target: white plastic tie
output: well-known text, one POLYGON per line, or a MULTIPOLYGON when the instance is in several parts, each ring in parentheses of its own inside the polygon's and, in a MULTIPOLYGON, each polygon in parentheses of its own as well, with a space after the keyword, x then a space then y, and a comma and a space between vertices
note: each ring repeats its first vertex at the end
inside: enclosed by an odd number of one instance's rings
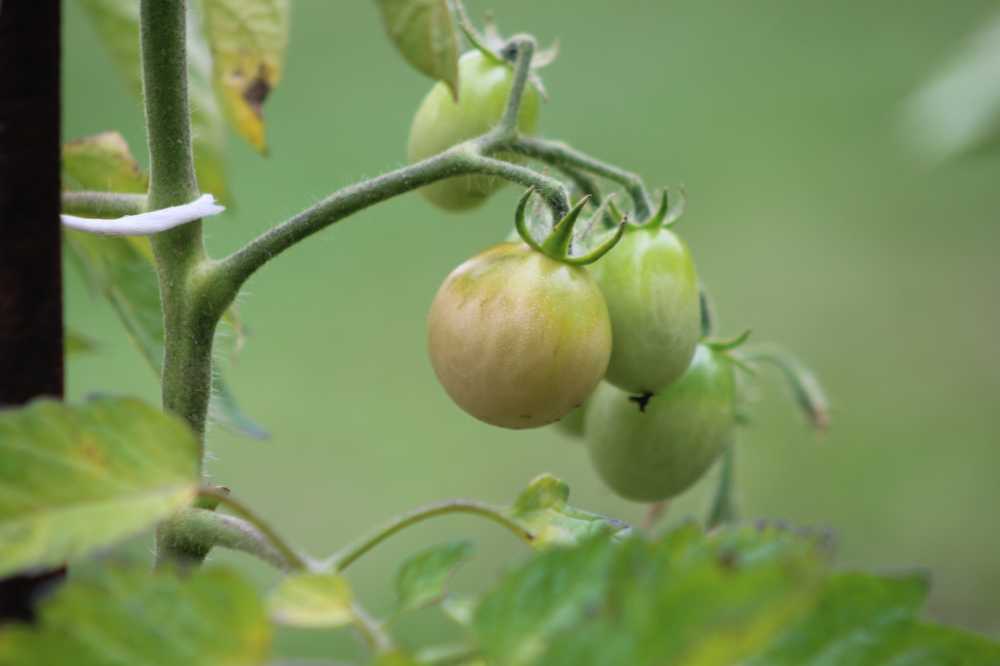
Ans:
POLYGON ((63 214, 61 220, 63 225, 76 230, 103 235, 111 235, 144 236, 159 233, 193 221, 218 214, 224 211, 225 207, 217 204, 213 195, 205 194, 190 203, 113 219, 85 218, 63 214))

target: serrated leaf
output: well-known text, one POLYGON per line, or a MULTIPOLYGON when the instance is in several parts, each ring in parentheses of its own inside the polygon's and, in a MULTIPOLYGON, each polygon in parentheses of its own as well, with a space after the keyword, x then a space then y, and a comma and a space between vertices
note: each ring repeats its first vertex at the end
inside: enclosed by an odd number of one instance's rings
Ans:
POLYGON ((74 407, 50 400, 38 400, 25 408, 0 412, 0 563, 0 576, 29 567, 55 565, 106 546, 149 527, 189 503, 197 494, 200 446, 182 421, 133 399, 102 399, 74 407))
MULTIPOLYGON (((159 288, 151 245, 148 237, 111 237, 66 230, 64 236, 69 252, 91 289, 108 300, 125 327, 130 338, 156 375, 160 376, 163 356, 164 336, 159 288)), ((113 190, 120 192, 145 192, 146 179, 122 136, 115 132, 106 132, 67 143, 63 150, 63 174, 67 189, 113 190)), ((242 411, 221 374, 216 374, 210 416, 221 424, 247 436, 260 439, 269 435, 242 411)), ((233 342, 239 345, 241 324, 234 307, 230 307, 223 321, 238 332, 233 342)))
MULTIPOLYGON (((213 194, 223 202, 230 199, 226 180, 224 154, 225 128, 220 107, 212 85, 212 66, 210 54, 192 16, 195 8, 189 6, 188 52, 189 96, 192 114, 192 138, 195 156, 195 165, 201 190, 213 194)), ((132 94, 141 100, 142 88, 139 34, 139 3, 134 0, 80 0, 80 3, 132 94)))
POLYGON ((830 666, 848 666, 872 664, 1000 664, 1000 647, 981 638, 944 628, 918 624, 916 620, 927 595, 928 584, 925 576, 885 577, 851 573, 838 575, 827 581, 818 603, 808 616, 793 625, 766 651, 748 662, 748 666, 775 666, 820 663, 830 666))
POLYGON ((212 54, 214 83, 222 98, 229 122, 253 147, 263 153, 267 151, 262 108, 269 95, 281 79, 289 31, 289 0, 202 0, 202 24, 212 54))
POLYGON ((297 627, 318 628, 331 628, 343 626, 353 623, 356 618, 352 591, 346 579, 341 575, 329 573, 291 575, 283 579, 270 595, 268 604, 271 617, 276 622, 297 627))
POLYGON ((507 511, 508 515, 528 529, 533 535, 532 545, 537 548, 544 548, 555 545, 571 545, 596 534, 607 532, 624 538, 632 528, 621 521, 575 508, 567 504, 570 489, 563 481, 549 474, 543 474, 532 481, 507 511))
POLYGON ((474 549, 470 541, 457 541, 431 547, 416 554, 407 559, 397 572, 395 583, 398 610, 403 611, 414 610, 443 599, 446 592, 446 586, 456 569, 471 557, 474 549))
POLYGON ((738 662, 766 645, 779 630, 804 610, 813 598, 823 563, 811 541, 782 532, 741 529, 706 535, 699 528, 687 525, 652 543, 635 536, 617 544, 605 534, 570 548, 553 549, 541 554, 505 578, 496 589, 485 596, 476 613, 474 626, 487 662, 501 664, 589 665, 626 664, 633 666, 668 664, 728 665, 738 662))
POLYGON ((249 666, 263 663, 270 649, 271 631, 262 605, 254 589, 235 574, 224 570, 202 570, 182 579, 170 573, 141 570, 106 570, 96 579, 72 579, 60 587, 54 596, 43 603, 37 626, 15 625, 0 632, 0 666, 55 666, 59 664, 78 666, 249 666))
POLYGON ((449 0, 376 0, 386 32, 405 60, 422 73, 447 85, 456 99, 458 94, 458 74, 459 44, 456 25, 457 18, 453 15, 449 0))

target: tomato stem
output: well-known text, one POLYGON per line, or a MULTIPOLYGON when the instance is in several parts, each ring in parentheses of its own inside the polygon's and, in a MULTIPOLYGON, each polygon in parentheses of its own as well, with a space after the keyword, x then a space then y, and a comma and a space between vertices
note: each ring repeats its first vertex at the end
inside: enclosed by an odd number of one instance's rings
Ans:
POLYGON ((321 568, 342 571, 358 559, 391 536, 408 527, 431 518, 443 515, 462 513, 481 516, 506 528, 523 541, 530 544, 534 541, 534 535, 517 521, 511 518, 501 509, 473 500, 458 499, 441 502, 422 507, 394 519, 357 543, 347 547, 322 563, 321 568))
POLYGON ((563 142, 525 136, 519 136, 510 147, 514 151, 557 167, 563 165, 597 175, 620 185, 625 188, 632 200, 637 220, 641 222, 649 218, 651 214, 650 197, 641 178, 636 174, 597 159, 570 146, 563 142))

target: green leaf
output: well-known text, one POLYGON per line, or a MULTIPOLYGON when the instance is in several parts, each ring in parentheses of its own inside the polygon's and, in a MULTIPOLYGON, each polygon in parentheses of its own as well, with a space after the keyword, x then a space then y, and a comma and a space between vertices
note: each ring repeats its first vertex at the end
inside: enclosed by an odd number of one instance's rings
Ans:
POLYGON ((272 619, 279 623, 298 627, 315 628, 331 628, 344 626, 355 622, 356 618, 354 607, 353 594, 346 579, 338 574, 324 573, 291 575, 283 579, 269 597, 269 608, 272 619))
POLYGON ((507 511, 508 515, 527 528, 534 536, 533 547, 544 548, 554 545, 569 545, 597 534, 607 532, 623 537, 630 533, 631 527, 618 520, 568 506, 569 488, 564 482, 550 474, 543 474, 533 480, 507 511))
POLYGON ((604 534, 570 548, 556 548, 540 554, 511 574, 483 599, 476 613, 474 627, 487 662, 499 664, 592 665, 623 664, 634 666, 669 664, 726 665, 736 663, 764 647, 780 629, 810 606, 825 563, 813 541, 775 530, 737 529, 706 535, 696 526, 685 526, 652 543, 636 536, 619 543, 604 534))
POLYGON ((202 570, 182 579, 171 573, 140 570, 107 570, 95 579, 72 579, 60 587, 55 595, 42 605, 37 626, 13 625, 0 632, 0 666, 55 666, 59 664, 78 666, 249 666, 263 663, 270 651, 271 631, 262 605, 254 589, 235 574, 224 570, 202 570))
POLYGON ((447 584, 457 568, 471 557, 474 549, 470 541, 456 541, 425 549, 406 560, 397 573, 395 584, 397 599, 397 605, 400 611, 414 610, 441 600, 445 597, 447 584))
POLYGON ((202 0, 203 26, 212 55, 214 83, 222 98, 230 125, 261 153, 267 152, 262 108, 264 103, 281 78, 289 31, 289 0, 202 0))
POLYGON ((749 662, 748 666, 775 666, 820 663, 830 666, 849 666, 869 664, 1000 664, 1000 646, 989 644, 985 639, 944 628, 918 624, 916 620, 927 594, 928 584, 924 576, 885 577, 851 573, 834 576, 827 582, 817 605, 808 616, 788 629, 769 649, 749 662))
MULTIPOLYGON (((164 338, 159 289, 151 244, 147 237, 108 237, 68 230, 64 236, 69 253, 92 290, 108 300, 125 327, 130 338, 159 378, 161 372, 164 338)), ((111 190, 122 192, 145 192, 146 180, 122 136, 115 132, 106 132, 67 143, 63 150, 64 181, 70 189, 111 190)), ((248 436, 259 439, 266 438, 269 434, 242 411, 221 374, 216 373, 210 416, 222 425, 248 436)), ((238 347, 241 341, 242 325, 233 305, 225 314, 224 323, 235 330, 237 335, 224 337, 238 347)))
POLYGON ((64 186, 68 189, 86 189, 126 193, 145 193, 148 185, 147 178, 132 155, 126 141, 119 132, 109 131, 67 142, 63 148, 63 164, 64 186))
MULTIPOLYGON (((190 19, 188 27, 188 52, 189 94, 192 110, 192 138, 195 155, 195 164, 201 190, 212 193, 223 202, 229 199, 224 160, 225 127, 219 103, 212 86, 212 67, 211 56, 194 20, 190 19)), ((141 65, 139 39, 139 3, 134 0, 80 0, 81 5, 131 92, 140 100, 142 95, 141 65)), ((195 7, 189 7, 189 14, 193 14, 195 7)))
POLYGON ((448 0, 377 0, 386 33, 407 62, 420 72, 447 85, 456 99, 458 94, 458 60, 460 47, 457 34, 457 19, 448 0))
POLYGON ((25 408, 0 412, 0 544, 0 576, 28 567, 54 565, 113 543, 149 527, 194 500, 199 482, 199 446, 184 422, 133 399, 101 399, 74 407, 50 400, 37 400, 25 408))

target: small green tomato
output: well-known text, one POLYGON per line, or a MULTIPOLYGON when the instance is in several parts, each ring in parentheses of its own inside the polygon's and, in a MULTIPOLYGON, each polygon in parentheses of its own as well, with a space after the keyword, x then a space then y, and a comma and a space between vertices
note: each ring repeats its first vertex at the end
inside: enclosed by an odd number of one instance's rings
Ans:
MULTIPOLYGON (((513 81, 513 71, 507 64, 495 61, 476 49, 463 54, 459 61, 459 95, 456 103, 447 86, 439 81, 423 100, 414 117, 409 136, 408 158, 411 163, 426 159, 459 143, 487 132, 501 119, 513 81)), ((440 208, 451 211, 461 211, 478 207, 506 182, 501 178, 481 175, 465 175, 449 178, 421 188, 423 195, 440 208)), ((518 128, 523 133, 532 134, 537 126, 539 95, 529 84, 524 92, 518 118, 518 128)), ((517 162, 521 157, 513 154, 500 154, 500 158, 517 162)))
POLYGON ((617 387, 634 394, 656 393, 680 377, 688 367, 700 336, 701 317, 698 280, 692 255, 684 242, 663 223, 667 211, 665 195, 664 203, 652 219, 641 225, 630 225, 616 249, 589 268, 607 300, 614 335, 612 356, 606 379, 617 387))
POLYGON ((644 401, 603 383, 588 403, 585 421, 585 436, 595 470, 613 491, 627 499, 644 502, 656 502, 674 497, 690 487, 705 473, 724 448, 734 427, 736 391, 733 364, 724 352, 716 351, 705 345, 698 345, 689 369, 679 380, 644 401))

